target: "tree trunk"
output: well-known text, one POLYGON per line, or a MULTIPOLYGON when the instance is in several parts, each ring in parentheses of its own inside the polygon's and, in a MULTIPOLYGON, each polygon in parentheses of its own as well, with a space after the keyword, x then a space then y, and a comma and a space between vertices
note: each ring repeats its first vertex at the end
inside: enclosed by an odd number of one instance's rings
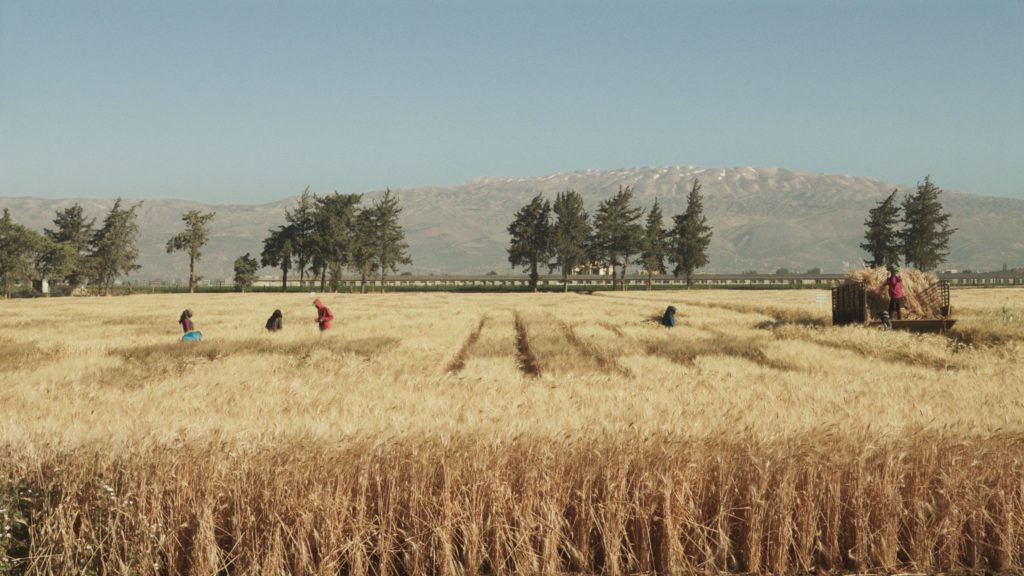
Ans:
POLYGON ((325 289, 327 272, 326 266, 325 265, 321 271, 320 286, 320 292, 324 292, 325 289))
POLYGON ((649 292, 652 288, 652 281, 653 273, 650 271, 648 271, 648 276, 646 286, 646 288, 649 292))
POLYGON ((282 291, 285 292, 287 291, 287 286, 288 270, 286 269, 282 269, 283 274, 282 279, 282 291))
POLYGON ((564 268, 563 270, 563 292, 567 293, 568 291, 568 276, 569 276, 568 272, 564 268))
POLYGON ((360 294, 361 293, 365 293, 366 281, 367 276, 365 272, 361 274, 360 294))
POLYGON ((537 269, 537 263, 532 261, 531 265, 530 280, 530 285, 533 292, 538 292, 538 285, 539 275, 537 269))
POLYGON ((381 294, 385 293, 385 283, 386 275, 382 270, 380 278, 381 284, 381 294))
POLYGON ((189 290, 190 295, 195 292, 195 261, 194 257, 190 254, 190 261, 189 290))

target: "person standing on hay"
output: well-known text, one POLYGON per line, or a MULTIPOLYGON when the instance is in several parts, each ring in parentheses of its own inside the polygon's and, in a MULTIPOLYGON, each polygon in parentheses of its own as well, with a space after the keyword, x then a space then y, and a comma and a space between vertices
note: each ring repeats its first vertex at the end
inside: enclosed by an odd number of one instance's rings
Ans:
POLYGON ((890 274, 885 283, 890 300, 889 307, 889 317, 898 320, 902 320, 902 313, 904 294, 904 288, 902 279, 899 274, 901 267, 897 264, 890 264, 888 267, 890 274))
POLYGON ((314 305, 317 309, 317 321, 320 331, 322 332, 331 328, 331 322, 334 318, 334 317, 331 311, 327 306, 323 304, 321 300, 318 298, 314 301, 314 305))

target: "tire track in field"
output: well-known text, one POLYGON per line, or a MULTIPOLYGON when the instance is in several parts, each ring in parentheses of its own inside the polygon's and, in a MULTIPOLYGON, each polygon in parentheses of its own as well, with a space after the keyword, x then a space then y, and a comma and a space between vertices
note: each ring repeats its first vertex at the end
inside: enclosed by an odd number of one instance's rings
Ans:
POLYGON ((480 317, 477 325, 467 336, 456 353, 447 365, 445 369, 446 373, 459 373, 464 367, 472 348, 479 339, 482 331, 490 318, 485 314, 480 317))
POLYGON ((522 373, 529 377, 539 377, 541 373, 540 365, 530 345, 529 337, 526 326, 517 310, 514 314, 515 341, 517 353, 517 363, 522 373))
POLYGON ((612 356, 606 351, 592 343, 581 338, 575 330, 574 326, 562 321, 561 326, 566 339, 573 345, 580 354, 592 360, 604 369, 609 369, 620 375, 628 377, 632 377, 633 373, 628 369, 622 366, 613 355, 612 356))

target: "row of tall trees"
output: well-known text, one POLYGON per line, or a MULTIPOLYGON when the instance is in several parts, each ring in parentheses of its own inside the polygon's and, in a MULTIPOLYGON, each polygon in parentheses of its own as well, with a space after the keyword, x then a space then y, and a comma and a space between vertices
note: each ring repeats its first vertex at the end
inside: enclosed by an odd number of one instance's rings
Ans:
MULTIPOLYGON (((282 273, 282 290, 287 290, 288 275, 298 273, 301 286, 305 283, 307 274, 318 282, 321 290, 337 288, 347 268, 360 277, 361 290, 365 292, 367 280, 379 276, 382 289, 388 273, 397 271, 398 266, 411 263, 399 218, 402 210, 398 199, 389 189, 369 206, 361 206, 362 195, 333 193, 321 196, 310 193, 307 187, 293 209, 286 211, 285 224, 271 230, 264 241, 259 263, 263 266, 279 268, 282 273)), ((243 290, 254 282, 253 258, 246 254, 235 261, 235 282, 243 290)))
POLYGON ((945 212, 939 198, 942 191, 927 175, 923 183, 919 183, 915 191, 904 196, 899 205, 897 199, 898 189, 894 191, 869 212, 866 224, 865 242, 859 246, 870 255, 870 266, 883 266, 903 262, 908 266, 924 270, 934 270, 945 260, 949 253, 948 244, 952 234, 958 230, 950 225, 950 214, 945 212))
POLYGON ((0 220, 0 279, 5 297, 9 297, 14 283, 31 283, 45 278, 56 284, 65 284, 70 291, 89 284, 99 293, 109 293, 116 279, 139 268, 137 242, 138 233, 137 210, 141 203, 125 207, 119 197, 97 228, 95 218, 87 219, 78 203, 56 212, 52 229, 46 228, 42 234, 13 222, 7 209, 0 220))
POLYGON ((536 291, 541 269, 558 270, 562 273, 564 289, 568 289, 568 277, 581 270, 607 266, 623 291, 628 266, 636 262, 648 276, 648 289, 654 274, 666 274, 666 261, 674 264, 673 275, 684 275, 689 285, 695 271, 708 263, 707 250, 713 233, 704 215, 700 181, 695 180, 689 192, 686 211, 673 217, 673 227, 663 228, 664 215, 656 199, 649 212, 633 204, 634 192, 631 187, 621 187, 615 195, 599 203, 593 218, 585 211, 582 196, 573 189, 559 193, 553 205, 539 193, 517 212, 508 228, 511 239, 508 251, 509 263, 529 273, 530 287, 536 291))

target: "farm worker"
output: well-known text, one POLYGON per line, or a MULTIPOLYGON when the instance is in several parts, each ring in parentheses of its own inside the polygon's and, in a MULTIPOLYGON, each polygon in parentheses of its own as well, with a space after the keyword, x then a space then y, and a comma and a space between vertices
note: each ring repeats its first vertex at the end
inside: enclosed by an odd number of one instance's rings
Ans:
POLYGON ((274 332, 283 329, 283 317, 282 313, 279 309, 275 309, 271 316, 267 321, 265 326, 268 331, 274 332))
POLYGON ((888 266, 890 274, 885 283, 888 289, 890 300, 889 310, 890 316, 898 320, 902 319, 901 311, 903 304, 904 291, 902 279, 899 275, 900 269, 899 264, 892 264, 888 266))
POLYGON ((187 333, 193 331, 194 326, 191 320, 193 314, 190 309, 185 309, 181 314, 179 321, 183 329, 183 333, 187 333))
POLYGON ((182 327, 184 332, 181 341, 193 342, 202 340, 202 333, 194 329, 194 326, 191 319, 193 314, 190 309, 186 309, 182 313, 179 319, 179 323, 182 327))
POLYGON ((675 317, 676 309, 674 306, 670 305, 666 309, 662 318, 661 323, 663 326, 671 328, 676 325, 676 321, 675 317))
POLYGON ((319 298, 314 301, 314 305, 317 309, 318 316, 316 320, 321 331, 328 330, 331 326, 331 322, 334 318, 332 313, 329 308, 325 306, 319 298))

